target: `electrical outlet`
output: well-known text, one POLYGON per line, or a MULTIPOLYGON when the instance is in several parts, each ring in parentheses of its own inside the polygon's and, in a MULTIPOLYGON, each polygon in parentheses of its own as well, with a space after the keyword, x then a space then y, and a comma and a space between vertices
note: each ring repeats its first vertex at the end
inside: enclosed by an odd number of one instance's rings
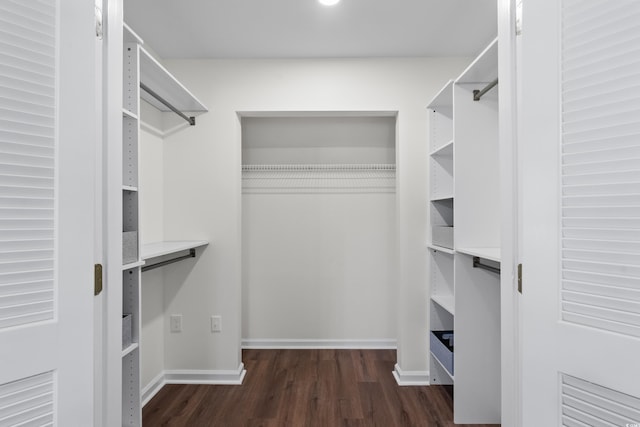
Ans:
POLYGON ((211 331, 214 332, 221 332, 222 330, 221 316, 219 315, 213 315, 215 316, 211 316, 211 331))
POLYGON ((180 314, 175 314, 170 316, 170 332, 175 333, 182 332, 182 315, 180 314))

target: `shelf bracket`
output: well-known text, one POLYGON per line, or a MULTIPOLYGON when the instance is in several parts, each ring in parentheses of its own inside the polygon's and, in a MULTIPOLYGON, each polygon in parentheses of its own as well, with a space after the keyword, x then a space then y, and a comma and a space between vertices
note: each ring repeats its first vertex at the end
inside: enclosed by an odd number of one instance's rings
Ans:
POLYGON ((480 262, 480 257, 473 257, 473 268, 478 268, 482 269, 498 274, 502 273, 501 272, 500 268, 484 264, 480 262))
POLYGON ((481 97, 489 91, 498 84, 498 79, 496 78, 495 80, 491 82, 481 90, 473 90, 473 100, 476 101, 480 101, 481 97))
POLYGON ((157 268, 171 264, 185 259, 192 258, 196 258, 196 249, 194 248, 189 249, 189 254, 182 256, 163 261, 154 264, 146 265, 142 267, 142 272, 148 271, 157 268))
POLYGON ((147 86, 144 83, 140 82, 140 88, 146 92, 164 105, 176 114, 188 122, 192 127, 196 124, 194 116, 189 117, 175 107, 147 86))

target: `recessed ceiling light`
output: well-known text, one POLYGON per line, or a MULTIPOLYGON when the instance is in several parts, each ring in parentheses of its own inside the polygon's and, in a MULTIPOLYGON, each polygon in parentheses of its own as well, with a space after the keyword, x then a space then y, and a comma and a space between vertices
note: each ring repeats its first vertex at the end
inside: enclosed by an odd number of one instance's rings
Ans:
POLYGON ((323 5, 328 6, 332 6, 337 4, 341 0, 317 0, 323 5))

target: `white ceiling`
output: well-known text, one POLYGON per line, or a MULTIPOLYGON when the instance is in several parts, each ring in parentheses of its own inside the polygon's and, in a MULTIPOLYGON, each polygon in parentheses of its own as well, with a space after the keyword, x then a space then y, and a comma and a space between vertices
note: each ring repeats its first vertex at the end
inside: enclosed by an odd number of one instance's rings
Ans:
POLYGON ((474 56, 496 36, 496 0, 343 0, 334 7, 321 6, 316 0, 124 0, 125 21, 161 56, 167 58, 280 58, 474 56))

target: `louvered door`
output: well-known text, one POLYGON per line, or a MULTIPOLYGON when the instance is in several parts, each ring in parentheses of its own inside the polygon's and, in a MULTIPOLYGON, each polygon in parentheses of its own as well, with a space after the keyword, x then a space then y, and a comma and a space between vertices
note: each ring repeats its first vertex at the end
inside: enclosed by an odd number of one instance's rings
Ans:
POLYGON ((520 150, 523 168, 523 342, 523 426, 610 426, 635 427, 640 425, 640 5, 637 0, 536 0, 524 2, 522 41, 522 138, 520 150))
POLYGON ((0 426, 92 426, 93 390, 93 303, 94 167, 96 149, 95 84, 93 3, 55 0, 0 0, 0 426))

